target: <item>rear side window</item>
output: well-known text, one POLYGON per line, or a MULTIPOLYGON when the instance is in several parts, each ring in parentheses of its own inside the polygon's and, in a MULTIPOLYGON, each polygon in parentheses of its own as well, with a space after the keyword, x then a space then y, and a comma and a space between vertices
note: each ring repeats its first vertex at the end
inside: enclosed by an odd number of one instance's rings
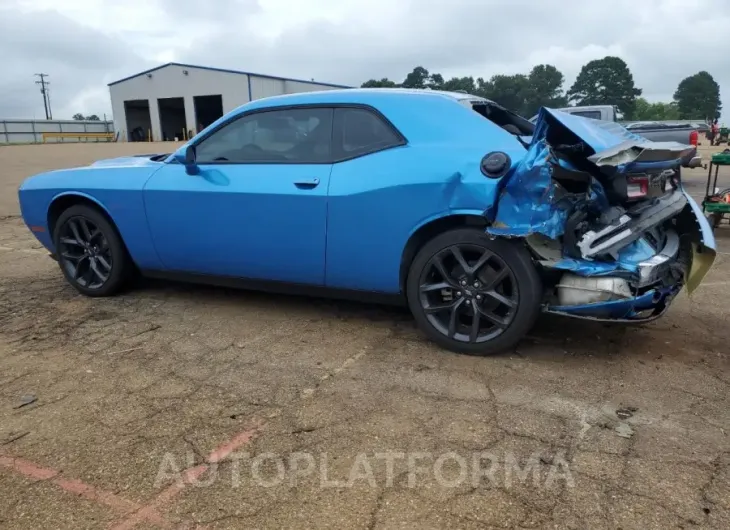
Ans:
POLYGON ((352 158, 380 151, 392 147, 403 145, 405 142, 403 138, 394 127, 374 111, 366 108, 336 108, 335 113, 335 145, 339 152, 339 159, 352 158))

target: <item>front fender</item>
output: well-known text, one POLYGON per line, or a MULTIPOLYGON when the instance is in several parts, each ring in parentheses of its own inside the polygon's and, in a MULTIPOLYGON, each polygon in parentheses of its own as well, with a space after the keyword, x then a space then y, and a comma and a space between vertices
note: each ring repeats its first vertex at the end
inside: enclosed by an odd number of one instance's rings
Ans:
POLYGON ((80 197, 90 201, 94 203, 101 209, 110 217, 112 216, 106 206, 95 197, 87 193, 80 191, 65 191, 57 194, 53 196, 48 205, 48 211, 56 201, 63 197, 80 197))
POLYGON ((105 205, 94 196, 81 191, 66 191, 55 194, 50 200, 45 208, 45 225, 48 236, 48 245, 44 241, 44 246, 53 252, 55 252, 53 241, 53 235, 51 232, 51 224, 50 219, 52 210, 56 201, 66 198, 80 198, 93 203, 110 218, 112 218, 111 214, 105 205))

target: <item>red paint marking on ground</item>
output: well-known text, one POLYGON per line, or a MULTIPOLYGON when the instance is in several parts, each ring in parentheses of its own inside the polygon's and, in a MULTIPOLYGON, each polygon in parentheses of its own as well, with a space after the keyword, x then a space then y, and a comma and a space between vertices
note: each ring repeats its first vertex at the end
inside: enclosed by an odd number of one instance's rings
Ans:
MULTIPOLYGON (((143 506, 112 493, 101 490, 75 479, 59 477, 60 472, 51 468, 42 467, 24 459, 0 455, 0 466, 13 470, 26 477, 37 480, 48 480, 65 491, 79 496, 85 499, 105 505, 127 516, 122 520, 111 524, 112 530, 128 530, 143 522, 148 522, 163 528, 171 528, 172 524, 160 514, 159 508, 170 502, 188 485, 199 479, 212 465, 222 461, 238 449, 248 443, 262 430, 264 423, 258 420, 251 428, 240 433, 211 452, 205 463, 183 471, 179 479, 160 493, 149 503, 143 506)), ((194 528, 204 528, 199 525, 194 528)), ((184 525, 180 528, 188 528, 184 525)))
POLYGON ((253 427, 246 431, 240 433, 228 442, 224 443, 212 452, 207 458, 207 462, 212 463, 218 463, 226 458, 235 451, 253 439, 263 427, 263 422, 258 422, 253 427))
POLYGON ((183 472, 182 476, 182 480, 179 480, 161 492, 149 505, 156 507, 168 503, 188 485, 194 482, 204 473, 208 470, 209 466, 204 464, 189 469, 183 472))
MULTIPOLYGON (((69 493, 77 495, 87 500, 108 506, 124 515, 134 512, 142 508, 139 504, 121 497, 113 493, 101 490, 75 479, 63 478, 57 470, 42 467, 24 459, 0 455, 0 466, 10 469, 26 477, 38 480, 47 480, 69 493)), ((172 525, 157 513, 149 512, 145 520, 164 528, 172 525)))
POLYGON ((66 491, 76 494, 88 500, 104 504, 117 511, 126 514, 137 510, 141 507, 136 503, 120 497, 112 493, 100 490, 93 487, 78 480, 58 477, 52 481, 66 491))
MULTIPOLYGON (((263 421, 257 421, 251 428, 240 433, 211 452, 207 459, 206 463, 184 470, 179 479, 165 489, 149 503, 123 520, 112 523, 109 530, 128 530, 145 521, 159 523, 150 518, 154 516, 160 517, 159 509, 173 500, 188 485, 194 482, 208 470, 211 464, 217 463, 231 455, 233 452, 249 442, 260 432, 264 425, 263 421)), ((165 528, 169 526, 159 525, 165 528)))
POLYGON ((0 456, 0 466, 12 469, 29 478, 40 480, 47 480, 56 476, 59 472, 53 469, 41 467, 29 461, 19 458, 0 456))
MULTIPOLYGON (((160 517, 157 509, 170 502, 184 489, 186 485, 195 481, 208 469, 208 465, 202 464, 182 472, 181 478, 176 481, 165 489, 148 504, 142 507, 130 516, 121 521, 113 523, 110 527, 113 530, 128 530, 145 521, 152 522, 152 517, 160 517)), ((161 526, 164 528, 169 528, 169 523, 161 526)))

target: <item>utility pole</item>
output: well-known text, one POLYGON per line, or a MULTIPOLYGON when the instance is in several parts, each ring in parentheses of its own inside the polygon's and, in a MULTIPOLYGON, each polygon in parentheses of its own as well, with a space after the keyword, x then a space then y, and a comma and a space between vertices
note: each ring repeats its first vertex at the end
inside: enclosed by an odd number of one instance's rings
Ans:
MULTIPOLYGON (((51 120, 53 119, 52 114, 50 96, 50 91, 47 87, 46 90, 46 97, 48 108, 49 119, 51 120)), ((47 85, 50 83, 46 83, 47 85)))
POLYGON ((41 86, 41 92, 43 96, 46 121, 52 119, 50 104, 50 100, 47 87, 50 83, 44 79, 49 75, 42 73, 36 73, 35 76, 39 77, 39 80, 35 82, 37 84, 41 86))

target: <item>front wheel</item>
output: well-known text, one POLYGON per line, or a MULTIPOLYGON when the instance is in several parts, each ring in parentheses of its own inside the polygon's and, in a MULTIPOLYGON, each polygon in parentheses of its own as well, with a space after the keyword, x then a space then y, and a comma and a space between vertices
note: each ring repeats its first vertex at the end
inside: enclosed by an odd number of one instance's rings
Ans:
POLYGON ((94 297, 108 296, 117 293, 129 278, 133 267, 128 254, 120 236, 114 226, 95 208, 85 205, 74 205, 65 210, 59 217, 54 230, 54 241, 59 264, 67 281, 82 294, 94 297))
POLYGON ((419 327, 433 340, 444 348, 460 353, 476 355, 487 355, 512 347, 529 332, 539 313, 542 296, 542 283, 529 254, 522 245, 508 240, 490 239, 484 231, 468 228, 448 231, 437 236, 422 247, 410 267, 407 282, 407 294, 409 306, 419 327))

